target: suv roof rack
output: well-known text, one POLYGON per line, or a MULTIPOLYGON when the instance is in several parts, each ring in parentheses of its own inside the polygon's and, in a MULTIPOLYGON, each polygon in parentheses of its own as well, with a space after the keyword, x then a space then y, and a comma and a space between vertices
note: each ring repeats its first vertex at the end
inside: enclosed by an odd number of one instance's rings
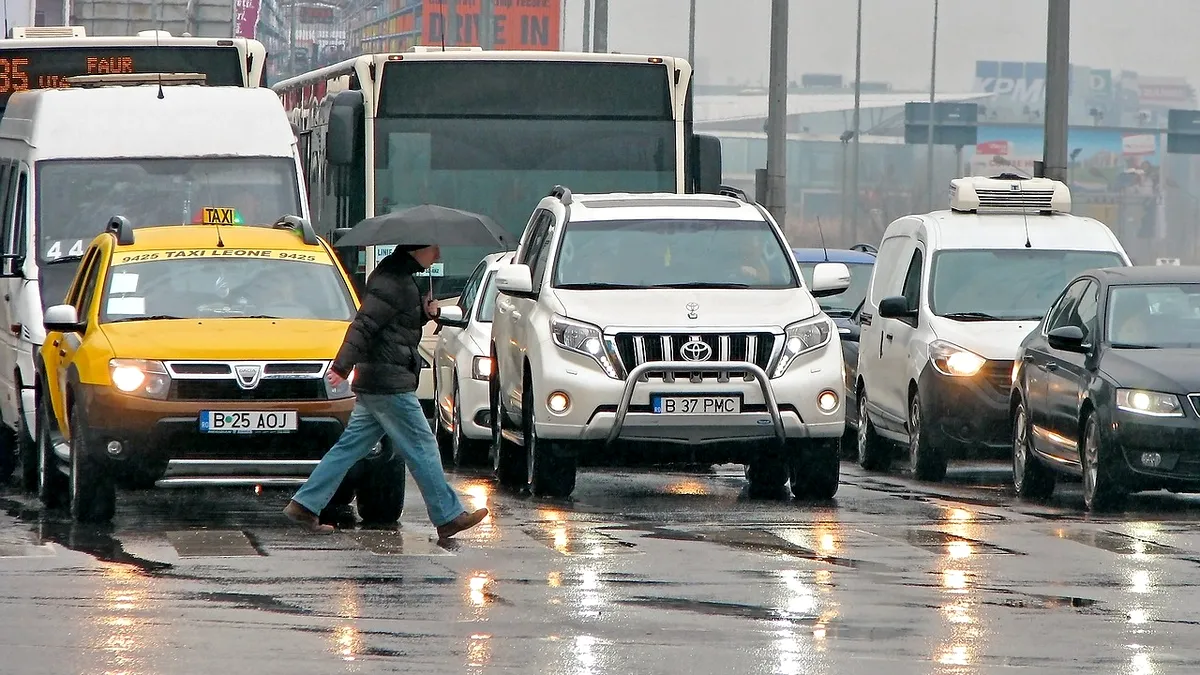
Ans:
POLYGON ((319 244, 319 240, 312 225, 306 220, 298 216, 292 215, 285 215, 278 220, 272 225, 273 229, 290 230, 300 234, 305 245, 314 246, 319 244))
POLYGON ((117 239, 118 245, 123 246, 135 244, 134 229, 131 223, 126 217, 119 215, 114 215, 107 224, 104 231, 108 233, 112 233, 117 239))
POLYGON ((747 194, 744 190, 733 186, 721 185, 718 189, 718 193, 719 195, 738 199, 748 204, 753 204, 755 203, 747 194))
POLYGON ((569 188, 562 185, 555 185, 550 192, 548 196, 559 199, 563 204, 568 206, 572 204, 572 194, 569 188))

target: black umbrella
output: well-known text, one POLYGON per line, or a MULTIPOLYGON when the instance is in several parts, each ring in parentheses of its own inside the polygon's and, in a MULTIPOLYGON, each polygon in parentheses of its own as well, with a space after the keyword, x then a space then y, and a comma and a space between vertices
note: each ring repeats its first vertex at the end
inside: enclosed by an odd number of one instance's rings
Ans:
POLYGON ((396 245, 398 249, 411 249, 427 246, 473 246, 490 247, 498 244, 508 250, 510 236, 489 217, 471 212, 435 205, 425 204, 363 220, 337 241, 338 247, 350 247, 384 245, 396 245))

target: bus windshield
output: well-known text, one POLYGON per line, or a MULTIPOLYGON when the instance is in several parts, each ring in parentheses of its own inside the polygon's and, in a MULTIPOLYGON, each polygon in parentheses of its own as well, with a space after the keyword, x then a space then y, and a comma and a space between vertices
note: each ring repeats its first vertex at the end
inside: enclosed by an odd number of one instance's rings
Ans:
POLYGON ((122 215, 135 227, 198 223, 204 207, 235 207, 243 225, 271 224, 284 215, 301 215, 300 194, 294 158, 237 158, 170 158, 82 160, 43 160, 36 165, 37 192, 36 236, 37 256, 43 262, 78 259, 94 237, 101 233, 111 216, 122 215))
MULTIPOLYGON (((678 155, 668 73, 664 66, 641 63, 604 63, 460 60, 388 63, 384 69, 375 140, 375 215, 430 203, 484 213, 519 237, 538 201, 559 183, 576 192, 675 192, 678 155)), ((443 246, 443 275, 436 292, 444 298, 458 293, 481 257, 495 250, 443 246)))

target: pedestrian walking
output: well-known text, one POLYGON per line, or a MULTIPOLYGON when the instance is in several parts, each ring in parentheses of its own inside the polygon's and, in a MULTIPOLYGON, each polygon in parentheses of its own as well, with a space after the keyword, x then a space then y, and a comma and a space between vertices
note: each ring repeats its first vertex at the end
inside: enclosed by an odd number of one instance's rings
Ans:
POLYGON ((418 351, 423 326, 441 314, 431 294, 423 298, 414 274, 429 268, 440 256, 439 246, 408 246, 398 248, 378 264, 368 280, 364 300, 326 377, 336 386, 354 374, 351 384, 356 396, 355 408, 343 433, 284 509, 284 514, 313 533, 331 533, 334 527, 319 523, 319 517, 352 466, 368 455, 386 433, 418 485, 440 540, 478 525, 488 514, 486 507, 468 513, 443 472, 439 448, 415 393, 422 361, 418 351))

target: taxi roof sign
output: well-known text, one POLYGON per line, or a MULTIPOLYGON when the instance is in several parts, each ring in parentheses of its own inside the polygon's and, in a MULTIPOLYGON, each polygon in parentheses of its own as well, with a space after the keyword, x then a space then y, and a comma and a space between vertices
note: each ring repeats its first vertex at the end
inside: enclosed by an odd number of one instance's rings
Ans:
POLYGON ((234 207, 203 207, 199 219, 199 224, 208 225, 221 225, 232 226, 245 224, 241 215, 234 207))

